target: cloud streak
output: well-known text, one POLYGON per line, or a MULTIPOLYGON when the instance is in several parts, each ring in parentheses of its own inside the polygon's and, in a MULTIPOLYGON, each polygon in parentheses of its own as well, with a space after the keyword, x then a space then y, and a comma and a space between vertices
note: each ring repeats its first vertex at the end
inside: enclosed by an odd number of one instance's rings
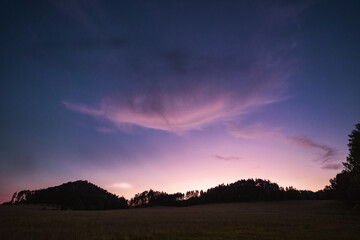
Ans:
POLYGON ((335 149, 327 145, 318 143, 306 136, 305 135, 301 136, 291 137, 287 136, 282 133, 280 128, 273 129, 269 129, 265 127, 262 123, 257 123, 242 127, 237 124, 231 122, 226 124, 228 130, 231 135, 238 138, 258 140, 263 139, 270 139, 284 142, 299 146, 305 148, 317 150, 321 152, 322 154, 320 158, 315 159, 315 161, 320 163, 323 169, 330 170, 336 170, 341 168, 341 164, 333 163, 337 155, 337 153, 335 149))
POLYGON ((239 160, 241 158, 234 156, 227 156, 227 157, 219 155, 217 155, 213 156, 217 159, 227 161, 235 160, 239 160))
MULTIPOLYGON (((333 159, 336 155, 336 150, 331 147, 322 144, 316 143, 308 137, 306 136, 300 136, 298 137, 284 137, 285 140, 289 142, 300 146, 306 148, 318 149, 324 153, 317 161, 321 162, 322 163, 327 163, 333 160, 333 159)), ((334 167, 333 163, 331 167, 334 167)))

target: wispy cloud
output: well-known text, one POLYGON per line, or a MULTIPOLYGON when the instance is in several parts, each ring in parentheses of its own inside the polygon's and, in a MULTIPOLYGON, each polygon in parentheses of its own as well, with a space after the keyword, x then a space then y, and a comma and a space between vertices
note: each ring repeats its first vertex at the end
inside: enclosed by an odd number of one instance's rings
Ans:
POLYGON ((227 157, 219 155, 217 155, 213 156, 217 159, 227 161, 235 160, 239 160, 241 158, 234 156, 227 156, 227 157))
POLYGON ((241 138, 246 139, 255 139, 274 138, 279 139, 283 138, 283 135, 279 132, 282 132, 280 128, 273 129, 269 129, 265 127, 262 123, 257 122, 246 126, 239 126, 241 125, 234 123, 236 122, 226 122, 225 124, 228 130, 228 131, 232 136, 241 138))
POLYGON ((97 131, 103 133, 112 133, 116 131, 115 129, 106 127, 100 127, 96 128, 97 131))
POLYGON ((104 113, 102 109, 98 109, 90 108, 88 106, 80 104, 74 104, 66 101, 62 101, 60 102, 68 108, 68 109, 85 114, 90 116, 97 117, 95 116, 100 116, 104 115, 104 113))
POLYGON ((334 163, 332 162, 336 159, 337 153, 335 149, 327 145, 318 143, 313 140, 307 136, 303 135, 294 137, 287 136, 282 133, 281 128, 270 129, 266 127, 260 123, 256 123, 246 126, 241 126, 233 122, 225 123, 229 132, 232 136, 247 139, 252 139, 256 140, 269 139, 280 141, 296 145, 301 147, 306 148, 317 150, 322 153, 321 157, 313 160, 319 162, 322 166, 323 169, 339 169, 342 164, 334 163))
POLYGON ((323 152, 324 154, 318 159, 316 160, 322 163, 326 163, 332 160, 336 155, 336 151, 332 147, 314 142, 313 140, 306 136, 300 136, 298 137, 283 137, 283 139, 294 144, 298 145, 302 147, 309 148, 317 149, 323 152))

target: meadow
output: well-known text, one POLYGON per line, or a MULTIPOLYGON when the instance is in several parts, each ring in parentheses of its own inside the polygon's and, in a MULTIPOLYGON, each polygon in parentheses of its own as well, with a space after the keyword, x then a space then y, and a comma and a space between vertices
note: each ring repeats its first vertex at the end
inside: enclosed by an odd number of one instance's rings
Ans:
POLYGON ((360 215, 335 201, 323 200, 304 200, 302 201, 288 201, 266 202, 238 203, 214 204, 185 207, 159 207, 119 210, 97 211, 62 211, 31 205, 0 206, 0 239, 32 239, 36 240, 67 239, 91 240, 96 239, 129 239, 216 239, 220 240, 243 239, 328 239, 360 239, 360 215))

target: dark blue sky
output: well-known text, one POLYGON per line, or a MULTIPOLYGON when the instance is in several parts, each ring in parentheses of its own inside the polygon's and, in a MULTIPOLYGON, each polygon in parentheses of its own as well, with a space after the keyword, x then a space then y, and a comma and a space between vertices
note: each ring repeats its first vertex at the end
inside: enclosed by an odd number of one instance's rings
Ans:
POLYGON ((44 187, 70 180, 87 179, 117 194, 129 197, 147 188, 171 191, 207 188, 220 183, 250 177, 267 178, 280 184, 315 190, 322 188, 340 170, 347 153, 347 136, 360 118, 360 26, 360 1, 68 1, 55 1, 2 1, 0 9, 1 42, 0 126, 0 201, 8 200, 12 192, 26 188, 44 187))

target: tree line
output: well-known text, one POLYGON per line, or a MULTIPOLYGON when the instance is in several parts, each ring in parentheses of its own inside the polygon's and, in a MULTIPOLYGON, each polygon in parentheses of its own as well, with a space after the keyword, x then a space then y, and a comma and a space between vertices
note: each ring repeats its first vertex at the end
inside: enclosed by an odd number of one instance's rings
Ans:
POLYGON ((323 190, 315 192, 304 190, 298 190, 292 187, 281 188, 278 184, 270 182, 269 180, 257 179, 244 179, 230 184, 221 184, 213 188, 211 188, 206 191, 189 191, 185 194, 181 193, 169 194, 162 192, 151 190, 136 194, 129 202, 130 207, 166 206, 186 206, 199 204, 214 203, 239 202, 262 201, 287 200, 293 200, 330 199, 334 197, 329 191, 323 190))

